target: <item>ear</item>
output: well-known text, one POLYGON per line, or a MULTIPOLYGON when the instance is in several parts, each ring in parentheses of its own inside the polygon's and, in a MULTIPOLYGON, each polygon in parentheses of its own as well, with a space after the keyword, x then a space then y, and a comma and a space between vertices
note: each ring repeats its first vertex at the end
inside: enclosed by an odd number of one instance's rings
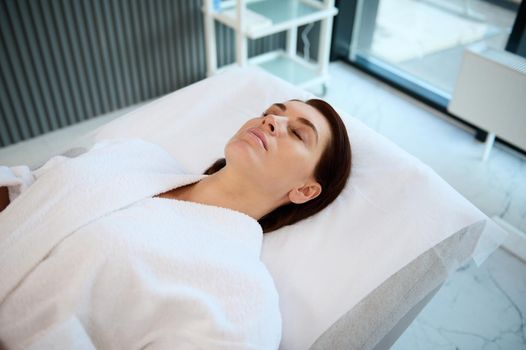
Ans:
POLYGON ((302 204, 317 197, 321 193, 322 189, 321 185, 317 182, 312 182, 300 187, 292 189, 288 194, 289 200, 293 203, 298 204, 302 204))

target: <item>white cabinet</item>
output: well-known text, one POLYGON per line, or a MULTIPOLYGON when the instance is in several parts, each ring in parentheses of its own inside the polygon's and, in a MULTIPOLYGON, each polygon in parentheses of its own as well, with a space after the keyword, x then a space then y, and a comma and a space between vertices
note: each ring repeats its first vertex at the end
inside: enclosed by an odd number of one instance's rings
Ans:
POLYGON ((482 44, 472 45, 465 50, 460 70, 453 95, 448 107, 449 112, 488 132, 483 160, 487 159, 496 136, 505 140, 526 151, 526 59, 518 55, 502 50, 497 50, 482 44))
POLYGON ((333 16, 339 11, 334 7, 334 0, 317 1, 313 0, 255 0, 220 1, 206 0, 203 8, 207 59, 207 76, 214 75, 218 70, 216 56, 215 30, 214 21, 218 21, 233 29, 235 33, 236 47, 236 64, 242 66, 249 64, 258 65, 271 73, 296 85, 305 88, 324 83, 328 80, 328 68, 333 16), (317 62, 307 61, 296 54, 297 27, 316 21, 321 21, 317 62), (286 49, 268 52, 251 58, 247 58, 247 39, 256 39, 282 31, 287 31, 286 49))

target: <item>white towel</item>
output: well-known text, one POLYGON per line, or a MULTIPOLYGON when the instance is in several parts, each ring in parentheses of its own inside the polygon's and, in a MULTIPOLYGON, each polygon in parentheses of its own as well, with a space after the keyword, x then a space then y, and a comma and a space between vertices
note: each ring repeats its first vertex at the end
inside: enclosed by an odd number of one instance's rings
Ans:
POLYGON ((156 349, 270 349, 278 347, 281 335, 281 321, 278 298, 271 276, 259 259, 262 239, 261 228, 255 220, 242 213, 223 208, 182 201, 151 197, 173 188, 197 181, 205 175, 184 175, 174 158, 157 145, 138 140, 114 140, 97 144, 88 152, 76 158, 61 161, 48 168, 0 214, 0 339, 10 348, 93 348, 110 349, 150 347, 156 349))

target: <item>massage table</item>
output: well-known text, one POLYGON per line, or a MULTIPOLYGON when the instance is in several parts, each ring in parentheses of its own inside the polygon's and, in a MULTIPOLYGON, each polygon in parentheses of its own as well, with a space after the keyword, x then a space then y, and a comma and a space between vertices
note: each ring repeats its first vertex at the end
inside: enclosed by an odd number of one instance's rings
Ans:
MULTIPOLYGON (((426 165, 342 110, 335 106, 345 122, 352 146, 353 160, 351 175, 343 193, 326 210, 298 223, 264 235, 261 258, 271 273, 278 290, 283 321, 283 331, 280 349, 388 349, 404 331, 445 281, 449 274, 469 259, 481 264, 504 239, 504 233, 484 214, 458 193, 426 165)), ((162 97, 112 121, 85 135, 74 148, 63 154, 72 157, 83 152, 96 142, 114 138, 139 138, 162 146, 180 162, 189 173, 201 173, 218 158, 223 157, 223 149, 228 140, 247 119, 257 116, 272 103, 295 98, 304 100, 317 97, 256 67, 234 67, 162 97)))

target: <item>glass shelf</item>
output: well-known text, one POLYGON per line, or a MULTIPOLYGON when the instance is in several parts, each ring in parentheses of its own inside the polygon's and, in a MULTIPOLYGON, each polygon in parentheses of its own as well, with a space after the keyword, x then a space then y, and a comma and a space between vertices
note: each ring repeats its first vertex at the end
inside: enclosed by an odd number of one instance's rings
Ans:
POLYGON ((287 56, 285 52, 281 51, 277 51, 269 54, 265 54, 255 59, 250 60, 250 64, 255 64, 272 74, 277 76, 295 85, 302 87, 306 87, 317 83, 325 77, 321 77, 316 66, 308 63, 302 63, 303 59, 296 57, 294 59, 287 56))
POLYGON ((298 0, 265 0, 255 2, 247 3, 246 8, 255 12, 271 20, 273 24, 277 24, 301 17, 317 13, 321 10, 298 0))
MULTIPOLYGON (((334 8, 324 9, 321 1, 320 3, 298 0, 264 0, 258 1, 247 2, 245 11, 250 12, 246 17, 252 17, 252 24, 248 20, 244 28, 244 34, 251 39, 255 39, 305 24, 318 21, 328 17, 336 15, 338 11, 334 8)), ((221 10, 212 13, 213 17, 224 24, 235 29, 237 24, 235 2, 228 6, 224 6, 221 10)))

